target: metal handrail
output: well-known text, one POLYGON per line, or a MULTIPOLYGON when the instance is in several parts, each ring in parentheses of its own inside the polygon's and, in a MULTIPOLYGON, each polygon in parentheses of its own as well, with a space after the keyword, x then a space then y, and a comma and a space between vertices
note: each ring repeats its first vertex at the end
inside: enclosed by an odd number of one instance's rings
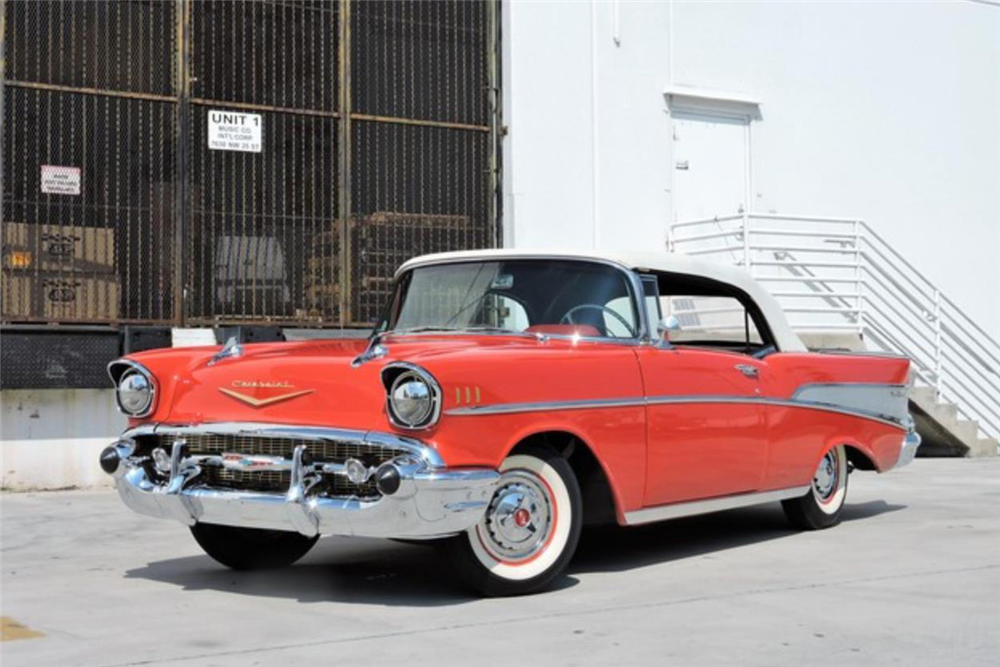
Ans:
POLYGON ((674 251, 700 255, 741 265, 764 285, 773 284, 772 294, 782 302, 794 328, 816 330, 853 330, 880 348, 906 354, 912 360, 915 379, 935 389, 937 395, 955 404, 962 417, 975 421, 984 434, 1000 438, 1000 344, 862 219, 816 216, 744 213, 678 222, 671 226, 668 246, 674 251), (851 284, 855 287, 838 291, 837 285, 851 284), (792 291, 790 283, 796 283, 804 291, 792 291), (713 240, 723 245, 705 246, 713 240))

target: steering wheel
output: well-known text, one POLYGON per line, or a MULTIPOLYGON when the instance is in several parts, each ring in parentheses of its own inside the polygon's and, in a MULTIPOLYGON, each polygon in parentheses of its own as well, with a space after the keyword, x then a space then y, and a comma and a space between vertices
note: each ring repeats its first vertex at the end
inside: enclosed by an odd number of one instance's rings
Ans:
POLYGON ((594 304, 580 304, 567 311, 560 320, 560 324, 568 324, 573 325, 578 323, 573 321, 572 315, 578 310, 589 309, 598 310, 609 314, 623 325, 632 337, 636 337, 636 333, 634 329, 623 316, 614 310, 605 306, 594 304))

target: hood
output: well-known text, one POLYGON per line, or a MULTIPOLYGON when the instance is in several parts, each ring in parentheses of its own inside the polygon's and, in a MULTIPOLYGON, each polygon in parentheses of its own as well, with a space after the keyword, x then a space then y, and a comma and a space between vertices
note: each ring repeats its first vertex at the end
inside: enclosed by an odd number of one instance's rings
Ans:
POLYGON ((361 430, 392 430, 386 415, 381 370, 392 362, 403 361, 419 365, 428 370, 442 386, 447 404, 452 386, 461 381, 464 388, 471 378, 483 378, 494 363, 505 363, 523 355, 534 360, 568 358, 571 343, 555 339, 543 343, 525 336, 422 335, 418 336, 391 336, 382 341, 389 354, 352 367, 352 361, 368 348, 367 340, 332 340, 244 345, 242 356, 226 358, 209 365, 219 347, 186 348, 149 351, 128 357, 146 366, 156 379, 158 394, 155 412, 144 421, 179 424, 230 421, 333 426, 361 430))

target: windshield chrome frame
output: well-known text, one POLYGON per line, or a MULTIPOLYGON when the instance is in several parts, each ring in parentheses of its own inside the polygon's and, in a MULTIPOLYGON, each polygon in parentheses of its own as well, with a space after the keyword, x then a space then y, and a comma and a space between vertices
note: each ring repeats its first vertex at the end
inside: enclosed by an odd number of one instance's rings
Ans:
MULTIPOLYGON (((454 264, 471 264, 493 262, 520 261, 557 261, 587 264, 598 264, 616 269, 625 275, 627 287, 629 291, 634 312, 637 317, 638 332, 635 337, 584 336, 561 334, 539 334, 537 338, 546 338, 617 344, 633 345, 648 344, 650 340, 650 327, 642 298, 643 292, 640 278, 637 272, 617 262, 599 258, 580 258, 555 255, 550 256, 540 255, 504 255, 495 257, 445 259, 440 261, 418 265, 397 276, 394 283, 393 296, 403 278, 417 269, 454 264)), ((457 328, 452 330, 445 329, 435 332, 408 333, 404 330, 387 329, 381 332, 373 331, 375 335, 383 336, 398 335, 453 335, 457 334, 470 335, 527 336, 536 335, 529 332, 509 331, 479 331, 457 328)))

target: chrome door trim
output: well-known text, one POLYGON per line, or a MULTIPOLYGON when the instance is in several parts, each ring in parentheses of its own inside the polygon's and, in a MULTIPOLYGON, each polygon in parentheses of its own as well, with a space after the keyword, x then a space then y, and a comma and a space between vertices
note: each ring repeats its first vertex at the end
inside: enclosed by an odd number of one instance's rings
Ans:
POLYGON ((670 519, 703 514, 800 497, 810 492, 810 485, 806 485, 770 491, 746 493, 656 506, 624 513, 626 525, 640 525, 670 519))
POLYGON ((617 407, 632 407, 645 405, 647 400, 642 397, 626 397, 599 399, 541 402, 509 403, 486 405, 477 405, 452 409, 445 411, 446 415, 462 416, 504 414, 549 411, 595 409, 617 407))
POLYGON ((633 397, 560 401, 492 404, 453 408, 444 412, 447 416, 472 416, 537 412, 659 405, 707 403, 716 404, 750 404, 809 409, 867 419, 905 430, 909 427, 906 420, 900 421, 878 414, 850 407, 817 402, 792 399, 776 399, 763 397, 714 395, 669 395, 665 396, 633 397))

